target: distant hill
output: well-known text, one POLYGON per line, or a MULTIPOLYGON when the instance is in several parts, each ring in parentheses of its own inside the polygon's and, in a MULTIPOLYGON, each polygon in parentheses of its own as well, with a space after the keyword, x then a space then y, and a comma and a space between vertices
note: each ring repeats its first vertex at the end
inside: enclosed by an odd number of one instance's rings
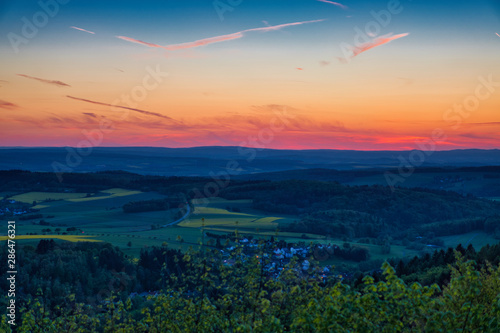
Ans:
MULTIPOLYGON (((87 154, 68 147, 45 148, 5 147, 0 149, 0 170, 17 169, 35 171, 55 171, 54 166, 61 172, 87 172, 111 170, 122 170, 135 173, 168 176, 208 176, 222 172, 236 166, 238 175, 252 174, 290 170, 318 169, 359 170, 378 168, 396 168, 401 164, 400 159, 409 160, 412 151, 362 151, 340 150, 288 150, 258 149, 239 147, 203 147, 181 148, 129 147, 95 147, 87 154)), ((500 150, 481 150, 472 149, 464 150, 438 151, 426 154, 421 167, 442 167, 447 166, 464 167, 500 165, 500 150)))

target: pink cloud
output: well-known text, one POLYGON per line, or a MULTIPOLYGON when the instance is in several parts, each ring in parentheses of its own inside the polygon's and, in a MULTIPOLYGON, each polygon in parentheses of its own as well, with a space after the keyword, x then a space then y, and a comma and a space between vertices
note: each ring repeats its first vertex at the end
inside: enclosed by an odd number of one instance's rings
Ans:
POLYGON ((0 108, 6 109, 8 110, 12 110, 18 108, 18 106, 17 105, 7 101, 1 100, 0 101, 0 108))
POLYGON ((262 32, 273 31, 279 30, 286 27, 318 22, 325 21, 323 20, 313 20, 311 21, 307 21, 288 23, 279 25, 257 28, 249 29, 230 34, 218 36, 197 40, 196 41, 178 44, 173 44, 164 46, 139 40, 133 38, 122 36, 115 36, 118 38, 127 41, 147 46, 149 47, 160 48, 170 51, 182 50, 185 49, 194 48, 210 44, 232 40, 237 39, 244 37, 245 33, 258 31, 262 32))
POLYGON ((334 5, 343 9, 346 10, 348 9, 348 7, 340 3, 326 0, 317 0, 317 1, 326 3, 334 5))
POLYGON ((376 47, 379 46, 386 44, 392 41, 393 40, 401 38, 406 36, 410 34, 408 33, 404 33, 402 34, 394 35, 390 34, 384 35, 376 38, 371 41, 351 48, 353 54, 351 58, 355 57, 360 54, 366 51, 376 47))
POLYGON ((500 36, 500 34, 496 33, 495 33, 499 38, 500 36))
POLYGON ((70 28, 85 32, 89 33, 90 34, 94 34, 96 33, 85 29, 84 29, 73 26, 70 27, 70 28))

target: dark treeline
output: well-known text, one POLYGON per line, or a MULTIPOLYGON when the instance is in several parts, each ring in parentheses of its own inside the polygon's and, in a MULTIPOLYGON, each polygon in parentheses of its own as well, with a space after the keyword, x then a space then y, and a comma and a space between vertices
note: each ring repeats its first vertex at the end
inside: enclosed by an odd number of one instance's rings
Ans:
POLYGON ((150 200, 129 202, 122 207, 125 213, 132 213, 154 211, 162 211, 180 207, 182 205, 187 203, 181 200, 173 198, 172 199, 166 198, 168 199, 156 199, 150 200))
POLYGON ((192 177, 175 177, 145 176, 122 171, 111 171, 91 173, 65 173, 62 183, 59 181, 55 173, 43 172, 33 172, 18 170, 11 170, 7 171, 0 171, 0 192, 24 193, 31 191, 58 192, 63 192, 69 190, 73 192, 86 193, 91 193, 115 187, 125 188, 146 191, 157 191, 163 193, 169 193, 186 192, 193 187, 198 186, 202 188, 209 180, 208 178, 192 177))
POLYGON ((40 219, 44 216, 43 215, 38 213, 38 214, 23 215, 19 217, 19 220, 29 220, 40 219))

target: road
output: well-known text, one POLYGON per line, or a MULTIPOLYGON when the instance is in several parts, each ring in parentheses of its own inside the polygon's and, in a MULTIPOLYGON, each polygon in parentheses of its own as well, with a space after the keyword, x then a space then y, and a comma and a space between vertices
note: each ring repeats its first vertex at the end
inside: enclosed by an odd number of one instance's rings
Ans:
MULTIPOLYGON (((182 217, 175 221, 164 225, 161 225, 160 228, 163 228, 171 226, 177 224, 181 222, 188 217, 191 212, 191 209, 188 203, 187 207, 187 211, 182 217)), ((147 228, 147 229, 134 230, 130 230, 130 232, 140 232, 153 230, 151 228, 147 228)))
POLYGON ((191 211, 189 204, 187 206, 187 212, 179 219, 175 221, 161 226, 162 228, 165 227, 171 226, 177 224, 181 222, 186 218, 187 218, 191 211))

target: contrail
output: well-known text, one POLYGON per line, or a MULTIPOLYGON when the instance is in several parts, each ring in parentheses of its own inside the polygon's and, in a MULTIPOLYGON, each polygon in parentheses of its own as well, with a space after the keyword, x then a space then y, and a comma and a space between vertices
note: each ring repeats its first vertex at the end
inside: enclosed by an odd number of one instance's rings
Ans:
POLYGON ((67 95, 68 98, 85 102, 100 105, 119 108, 125 109, 141 113, 147 115, 159 117, 170 120, 175 120, 170 117, 157 113, 138 109, 127 107, 109 104, 90 100, 81 98, 79 98, 67 95))
POLYGON ((24 77, 30 79, 36 80, 44 83, 56 85, 60 86, 64 86, 71 87, 70 85, 65 83, 61 81, 54 80, 50 80, 34 77, 22 74, 16 74, 19 76, 24 77))
POLYGON ((116 36, 117 38, 131 42, 136 43, 150 47, 159 48, 165 49, 171 51, 193 48, 214 43, 237 39, 242 38, 246 32, 262 31, 263 32, 279 30, 286 27, 319 22, 325 21, 322 19, 319 20, 316 20, 297 22, 265 27, 249 29, 237 32, 230 34, 212 37, 190 42, 178 44, 173 44, 164 46, 147 42, 132 38, 123 36, 116 36))
POLYGON ((331 4, 332 4, 341 8, 345 10, 349 9, 348 8, 348 7, 340 3, 326 0, 317 0, 317 1, 326 3, 331 4))
POLYGON ((410 34, 408 33, 404 33, 402 34, 394 35, 388 34, 374 39, 373 41, 361 44, 360 46, 352 47, 352 51, 353 53, 352 58, 368 50, 378 46, 383 45, 390 42, 390 41, 404 37, 410 34))
POLYGON ((73 26, 70 27, 70 28, 78 30, 89 33, 90 34, 94 34, 96 33, 85 29, 84 29, 73 26))

